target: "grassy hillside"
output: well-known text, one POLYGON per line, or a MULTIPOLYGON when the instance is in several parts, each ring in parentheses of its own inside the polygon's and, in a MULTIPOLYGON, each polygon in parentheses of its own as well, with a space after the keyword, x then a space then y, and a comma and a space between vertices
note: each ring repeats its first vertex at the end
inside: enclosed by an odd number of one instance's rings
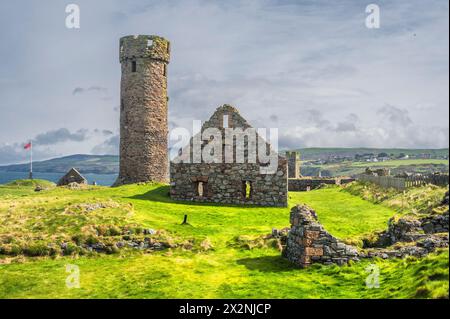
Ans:
MULTIPOLYGON (((85 174, 89 173, 100 174, 117 174, 119 167, 118 156, 110 155, 94 155, 79 154, 42 161, 34 162, 33 167, 35 172, 50 173, 66 173, 72 167, 76 167, 85 174)), ((439 157, 448 156, 450 150, 446 149, 385 149, 363 148, 304 148, 300 150, 302 160, 321 159, 325 159, 331 156, 348 156, 352 157, 356 154, 372 153, 376 154, 384 152, 390 154, 398 155, 402 153, 409 155, 414 155, 426 153, 439 157)), ((21 164, 0 166, 0 172, 28 172, 29 168, 29 163, 21 164)), ((423 161, 414 162, 408 163, 407 161, 396 163, 398 161, 392 161, 391 165, 404 165, 427 164, 446 165, 448 170, 448 161, 436 160, 425 160, 423 161)), ((322 169, 333 169, 333 167, 325 167, 322 169)))
MULTIPOLYGON (((33 163, 33 169, 35 172, 52 173, 66 173, 70 168, 74 167, 86 174, 86 173, 105 174, 113 174, 118 173, 118 156, 110 155, 90 155, 79 154, 42 161, 37 161, 33 163)), ((25 164, 21 164, 0 166, 0 172, 29 172, 29 163, 25 164)))
POLYGON ((352 176, 364 172, 365 168, 370 167, 379 168, 384 167, 390 169, 392 175, 398 174, 404 172, 411 172, 427 174, 436 172, 449 173, 449 160, 431 159, 409 159, 407 160, 391 160, 383 162, 350 162, 348 161, 340 163, 317 165, 301 165, 301 173, 306 176, 317 176, 320 171, 323 176, 352 176))
POLYGON ((448 188, 431 185, 420 187, 409 188, 403 191, 392 189, 384 189, 372 183, 360 183, 353 183, 343 186, 342 191, 356 196, 362 198, 367 201, 378 204, 387 208, 395 210, 397 212, 396 216, 402 216, 407 214, 421 217, 435 213, 441 213, 446 210, 448 210, 448 206, 442 205, 442 200, 448 188))
POLYGON ((329 155, 348 156, 353 157, 357 154, 361 154, 370 153, 377 154, 381 153, 394 154, 394 156, 398 156, 402 153, 408 155, 415 155, 427 153, 433 156, 441 157, 449 155, 449 148, 439 149, 413 149, 391 148, 301 148, 297 149, 301 154, 302 160, 321 159, 326 159, 329 155))
MULTIPOLYGON (((68 297, 93 298, 375 298, 448 297, 448 250, 422 259, 364 261, 343 267, 318 265, 307 269, 296 269, 282 257, 272 241, 251 247, 238 244, 245 239, 256 239, 271 232, 272 227, 281 228, 289 225, 289 209, 174 203, 168 196, 168 187, 160 185, 130 185, 117 188, 90 187, 80 190, 53 188, 35 194, 31 186, 0 186, 0 235, 2 248, 15 246, 19 255, 0 255, 0 298, 64 298, 68 297), (91 229, 105 229, 98 226, 124 226, 138 234, 138 228, 161 230, 165 240, 181 243, 178 247, 156 252, 149 252, 124 249, 110 255, 75 251, 70 257, 39 249, 51 243, 80 239, 80 233, 85 240, 101 240, 115 237, 113 233, 103 236, 91 229), (65 264, 74 264, 80 267, 81 285, 80 289, 70 289, 65 286, 65 264), (369 289, 365 287, 366 267, 374 261, 380 268, 380 289, 369 289), (44 255, 40 257, 23 257, 19 249, 44 255), (189 225, 181 225, 184 214, 188 215, 189 225), (37 248, 29 243, 41 243, 37 248)), ((362 234, 384 228, 388 218, 395 214, 394 209, 376 204, 337 188, 329 188, 305 193, 290 193, 289 206, 299 203, 306 203, 316 209, 320 220, 331 233, 348 241, 357 241, 362 234)))
POLYGON ((448 167, 449 162, 448 160, 432 159, 409 159, 407 160, 391 160, 383 162, 367 163, 369 162, 358 162, 353 164, 353 166, 358 167, 397 167, 401 166, 422 165, 447 165, 448 167))

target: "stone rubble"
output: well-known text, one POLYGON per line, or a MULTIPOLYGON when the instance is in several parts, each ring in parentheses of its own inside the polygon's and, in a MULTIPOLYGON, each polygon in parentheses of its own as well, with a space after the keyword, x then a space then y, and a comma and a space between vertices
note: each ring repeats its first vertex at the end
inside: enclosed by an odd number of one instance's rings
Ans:
POLYGON ((296 205, 291 210, 290 217, 291 229, 288 235, 286 247, 283 251, 283 256, 295 264, 301 267, 306 267, 313 263, 334 264, 342 265, 351 260, 358 261, 358 251, 353 247, 343 243, 326 231, 318 221, 315 211, 305 205, 296 205))
MULTIPOLYGON (((341 265, 347 263, 351 260, 356 261, 362 258, 402 258, 408 256, 423 257, 439 248, 449 247, 449 210, 441 214, 433 214, 422 219, 402 218, 395 222, 391 219, 387 230, 378 234, 378 238, 375 243, 369 244, 365 241, 365 248, 360 250, 343 243, 328 233, 318 221, 316 212, 307 206, 298 204, 291 209, 290 218, 291 228, 287 235, 286 244, 283 250, 283 256, 300 267, 306 267, 313 263, 332 264, 337 264, 341 265)), ((443 205, 447 205, 448 199, 448 191, 443 201, 443 205)), ((272 236, 278 235, 278 231, 272 230, 272 236)))

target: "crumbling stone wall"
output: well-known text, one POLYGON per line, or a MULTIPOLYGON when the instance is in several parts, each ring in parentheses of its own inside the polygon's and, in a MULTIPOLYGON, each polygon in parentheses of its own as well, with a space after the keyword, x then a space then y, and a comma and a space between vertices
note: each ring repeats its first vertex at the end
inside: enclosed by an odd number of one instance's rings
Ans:
POLYGON ((313 190, 319 188, 322 184, 331 185, 341 185, 349 183, 354 181, 356 179, 350 178, 313 178, 303 177, 305 178, 291 179, 288 180, 288 187, 289 191, 306 191, 313 190))
POLYGON ((386 168, 370 169, 372 168, 368 167, 365 170, 365 174, 369 175, 378 176, 390 176, 390 170, 386 168))
POLYGON ((400 242, 413 242, 427 238, 434 234, 443 233, 449 233, 449 210, 441 214, 434 214, 418 219, 408 216, 395 220, 391 218, 388 223, 388 229, 377 234, 377 239, 374 243, 364 242, 369 247, 385 247, 400 242))
POLYGON ((168 126, 167 67, 170 56, 169 42, 161 37, 155 36, 140 35, 138 36, 127 36, 120 39, 120 59, 122 75, 121 80, 120 127, 120 164, 119 177, 114 185, 151 181, 168 182, 168 126))
MULTIPOLYGON (((180 160, 181 155, 170 163, 170 177, 171 183, 170 196, 175 200, 229 204, 272 206, 287 207, 287 163, 285 158, 275 154, 278 164, 274 173, 267 174, 261 173, 260 168, 262 164, 257 160, 255 164, 247 161, 243 163, 226 163, 225 158, 225 140, 222 140, 222 161, 218 163, 208 163, 203 160, 199 163, 192 163, 193 157, 192 138, 190 149, 179 150, 182 155, 188 153, 188 159, 180 160)), ((224 139, 224 115, 228 116, 228 128, 251 128, 249 123, 240 115, 237 109, 229 105, 223 105, 217 109, 210 119, 203 124, 201 132, 208 128, 218 128, 221 132, 224 139)), ((243 151, 247 153, 249 144, 245 142, 243 151)), ((234 140, 233 147, 236 153, 238 147, 234 140)), ((270 145, 262 140, 266 145, 270 150, 270 145)), ((261 139, 257 138, 257 143, 261 143, 261 139)), ((208 143, 206 141, 202 147, 208 143)))
POLYGON ((327 232, 318 221, 315 211, 304 205, 296 205, 291 210, 290 217, 291 229, 288 235, 286 246, 282 255, 295 264, 301 267, 306 267, 313 263, 331 264, 335 263, 341 265, 346 263, 351 260, 358 261, 358 252, 354 247, 344 244, 327 232))

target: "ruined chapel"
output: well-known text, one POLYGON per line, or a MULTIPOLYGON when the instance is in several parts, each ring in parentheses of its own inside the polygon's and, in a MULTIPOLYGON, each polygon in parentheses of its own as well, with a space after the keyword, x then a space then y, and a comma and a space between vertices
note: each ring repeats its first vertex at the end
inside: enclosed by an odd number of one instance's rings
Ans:
MULTIPOLYGON (((170 196, 176 200, 248 205, 275 206, 283 207, 287 206, 287 162, 285 158, 277 154, 263 138, 256 134, 254 139, 250 136, 246 136, 241 144, 234 138, 227 141, 226 136, 226 129, 240 129, 244 131, 252 127, 239 113, 237 109, 229 105, 223 105, 216 110, 209 120, 202 125, 201 131, 198 135, 203 134, 201 150, 208 146, 213 140, 204 139, 206 130, 214 127, 220 131, 220 140, 219 145, 220 158, 215 162, 207 162, 202 158, 200 162, 193 162, 195 151, 193 141, 196 137, 191 138, 189 147, 181 150, 179 156, 170 162, 170 196), (272 153, 276 158, 275 169, 272 171, 264 172, 269 163, 262 163, 260 159, 261 152, 259 147, 261 143, 266 154, 272 153), (228 147, 233 157, 228 162, 226 157, 228 147), (239 161, 237 157, 239 152, 244 155, 243 161, 239 161), (252 153, 256 150, 252 160, 252 153)), ((210 134, 206 134, 207 139, 210 134)))

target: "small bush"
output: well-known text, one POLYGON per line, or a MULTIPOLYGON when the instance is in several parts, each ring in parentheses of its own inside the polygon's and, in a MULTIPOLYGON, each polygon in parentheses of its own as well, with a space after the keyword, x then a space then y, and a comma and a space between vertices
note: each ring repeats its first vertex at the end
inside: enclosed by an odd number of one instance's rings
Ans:
POLYGON ((23 248, 23 254, 27 256, 33 257, 44 256, 49 256, 51 251, 50 247, 45 243, 32 243, 23 248))

